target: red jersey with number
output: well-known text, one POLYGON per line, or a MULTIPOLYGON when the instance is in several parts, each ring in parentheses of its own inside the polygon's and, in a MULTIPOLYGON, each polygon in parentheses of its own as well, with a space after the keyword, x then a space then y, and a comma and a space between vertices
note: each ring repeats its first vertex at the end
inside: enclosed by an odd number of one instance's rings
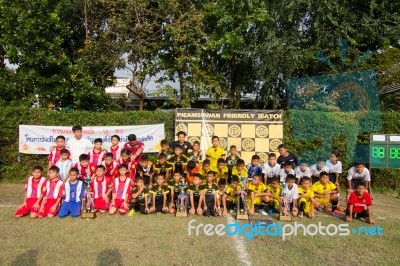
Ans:
POLYGON ((100 178, 98 177, 94 178, 94 179, 90 184, 91 188, 94 193, 94 197, 95 199, 100 198, 102 198, 112 186, 112 182, 113 183, 111 178, 104 176, 100 178))
POLYGON ((358 192, 353 192, 352 194, 351 192, 348 202, 348 210, 350 205, 353 205, 353 213, 360 213, 367 209, 367 205, 368 206, 372 205, 372 201, 369 193, 365 192, 361 198, 360 199, 357 193, 358 192))
MULTIPOLYGON (((129 142, 124 144, 124 149, 128 149, 129 150, 131 155, 135 155, 139 148, 144 150, 144 143, 141 142, 137 140, 134 145, 130 145, 129 142)), ((135 161, 137 162, 135 163, 139 163, 142 155, 142 152, 140 155, 136 157, 135 161)))
POLYGON ((127 199, 131 194, 133 183, 133 181, 129 178, 128 177, 124 180, 121 180, 120 177, 116 177, 114 180, 113 187, 113 193, 117 194, 116 195, 115 199, 120 200, 122 199, 123 200, 127 199))
POLYGON ((79 163, 77 163, 73 166, 79 170, 79 174, 78 177, 79 179, 84 180, 84 176, 85 177, 88 175, 92 175, 96 172, 96 168, 93 163, 89 162, 87 166, 85 167, 84 167, 79 163))
POLYGON ((34 179, 33 176, 29 176, 31 177, 28 177, 25 185, 26 198, 29 199, 36 199, 40 198, 41 195, 45 195, 46 191, 46 184, 47 182, 45 178, 43 177, 37 178, 39 179, 34 179))
MULTIPOLYGON (((137 165, 136 161, 131 161, 130 157, 128 160, 129 161, 123 161, 121 157, 120 160, 118 162, 118 167, 122 164, 126 164, 128 166, 128 170, 127 175, 130 179, 131 177, 134 182, 136 175, 137 165)), ((119 172, 117 172, 117 176, 119 176, 119 172)))
POLYGON ((104 155, 103 150, 101 150, 97 151, 93 149, 94 150, 89 151, 88 154, 89 158, 89 162, 93 163, 96 166, 101 164, 104 158, 104 155))
POLYGON ((120 158, 121 151, 121 147, 120 146, 112 147, 111 145, 111 147, 107 149, 107 153, 112 153, 113 155, 113 159, 114 161, 118 161, 120 158))
POLYGON ((57 178, 55 178, 52 180, 47 181, 46 186, 46 199, 54 199, 63 198, 64 196, 64 185, 61 179, 57 178))

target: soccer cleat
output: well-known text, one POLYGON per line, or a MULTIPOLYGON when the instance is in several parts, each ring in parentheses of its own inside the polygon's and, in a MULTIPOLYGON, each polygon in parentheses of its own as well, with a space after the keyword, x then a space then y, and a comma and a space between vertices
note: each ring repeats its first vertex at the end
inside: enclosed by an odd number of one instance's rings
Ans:
POLYGON ((259 213, 265 216, 269 215, 268 214, 265 210, 261 209, 260 208, 259 213))
POLYGON ((339 212, 344 212, 345 211, 342 207, 338 205, 339 206, 336 206, 335 210, 339 212))
POLYGON ((325 212, 329 212, 330 210, 328 206, 329 205, 325 205, 324 204, 323 209, 325 212))
POLYGON ((303 218, 303 212, 299 212, 298 216, 299 218, 303 218))
POLYGON ((128 213, 129 218, 130 217, 134 215, 135 214, 135 210, 133 209, 131 209, 128 213))
POLYGON ((332 215, 333 217, 337 217, 337 215, 336 211, 332 211, 332 215))
POLYGON ((268 213, 271 217, 273 214, 273 210, 271 208, 268 212, 268 213))

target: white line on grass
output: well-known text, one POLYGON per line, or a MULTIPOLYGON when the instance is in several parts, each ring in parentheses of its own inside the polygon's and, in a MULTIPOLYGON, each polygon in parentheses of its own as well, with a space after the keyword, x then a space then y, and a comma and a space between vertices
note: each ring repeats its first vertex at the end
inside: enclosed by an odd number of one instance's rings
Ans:
MULTIPOLYGON (((244 239, 239 236, 236 234, 232 236, 236 244, 235 246, 238 256, 239 261, 245 265, 251 266, 252 264, 250 257, 251 256, 247 253, 244 239)), ((229 215, 228 214, 227 218, 228 224, 233 223, 236 221, 229 215)))

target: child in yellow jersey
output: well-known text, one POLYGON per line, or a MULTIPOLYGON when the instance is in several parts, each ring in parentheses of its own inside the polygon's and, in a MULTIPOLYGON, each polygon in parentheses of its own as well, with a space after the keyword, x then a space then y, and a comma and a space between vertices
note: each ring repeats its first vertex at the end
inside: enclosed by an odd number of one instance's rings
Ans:
POLYGON ((270 192, 269 201, 269 214, 270 214, 274 213, 272 212, 279 213, 280 201, 280 197, 282 193, 282 189, 280 184, 280 180, 278 176, 277 178, 276 176, 272 178, 271 179, 270 183, 267 187, 269 194, 270 192))
POLYGON ((255 208, 257 208, 260 213, 264 215, 268 215, 266 211, 263 208, 262 203, 268 203, 270 194, 267 190, 267 186, 262 183, 261 180, 262 179, 261 175, 254 175, 253 178, 252 182, 248 185, 248 192, 247 201, 248 207, 248 214, 249 216, 253 216, 255 212, 255 208))
POLYGON ((225 160, 221 158, 219 158, 217 162, 218 167, 216 169, 212 169, 215 173, 216 171, 216 178, 215 182, 218 183, 218 181, 222 178, 227 179, 228 169, 228 168, 225 164, 225 160))
POLYGON ((200 173, 202 177, 201 180, 201 184, 206 184, 207 180, 207 174, 210 170, 211 172, 210 161, 207 159, 203 161, 202 166, 200 170, 200 173))
POLYGON ((301 187, 300 185, 298 189, 299 197, 299 213, 298 217, 301 218, 303 217, 303 213, 306 214, 309 218, 313 219, 315 216, 314 212, 314 208, 318 208, 319 207, 319 203, 314 198, 314 192, 311 188, 311 178, 307 176, 306 176, 301 179, 301 187))
POLYGON ((243 188, 247 188, 248 186, 248 172, 246 168, 245 167, 245 163, 243 159, 238 159, 236 163, 236 167, 235 165, 232 170, 232 175, 238 176, 240 182, 243 188))
POLYGON ((212 139, 212 147, 209 148, 206 153, 206 158, 210 160, 211 168, 213 169, 217 168, 217 161, 220 157, 221 158, 225 159, 226 154, 224 150, 220 147, 219 146, 219 137, 217 136, 213 136, 212 139))
POLYGON ((236 176, 232 176, 231 179, 231 183, 226 189, 222 197, 223 212, 223 216, 226 217, 228 212, 234 210, 235 207, 238 200, 241 200, 241 206, 244 206, 244 203, 241 198, 238 198, 238 194, 241 189, 241 187, 239 183, 239 178, 236 176))
POLYGON ((319 177, 319 181, 318 181, 312 185, 312 189, 314 192, 315 197, 318 202, 322 205, 325 211, 329 211, 329 207, 328 206, 330 202, 332 205, 331 211, 333 216, 337 216, 336 211, 338 211, 342 212, 343 210, 338 204, 339 199, 338 198, 339 189, 336 185, 329 181, 329 174, 326 172, 321 172, 319 177))

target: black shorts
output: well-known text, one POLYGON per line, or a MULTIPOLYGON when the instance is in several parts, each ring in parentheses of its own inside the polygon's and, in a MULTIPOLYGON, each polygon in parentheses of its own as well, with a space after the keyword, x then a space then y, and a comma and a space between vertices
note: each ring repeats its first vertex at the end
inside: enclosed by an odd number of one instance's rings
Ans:
MULTIPOLYGON (((362 211, 364 212, 354 213, 353 211, 352 216, 355 218, 364 218, 369 217, 368 212, 367 210, 362 211)), ((346 210, 346 214, 348 217, 350 213, 349 210, 346 210)))
POLYGON ((235 209, 236 205, 237 204, 231 201, 226 200, 226 205, 227 211, 235 209))
POLYGON ((329 181, 330 181, 335 184, 336 180, 336 173, 329 173, 329 181))

